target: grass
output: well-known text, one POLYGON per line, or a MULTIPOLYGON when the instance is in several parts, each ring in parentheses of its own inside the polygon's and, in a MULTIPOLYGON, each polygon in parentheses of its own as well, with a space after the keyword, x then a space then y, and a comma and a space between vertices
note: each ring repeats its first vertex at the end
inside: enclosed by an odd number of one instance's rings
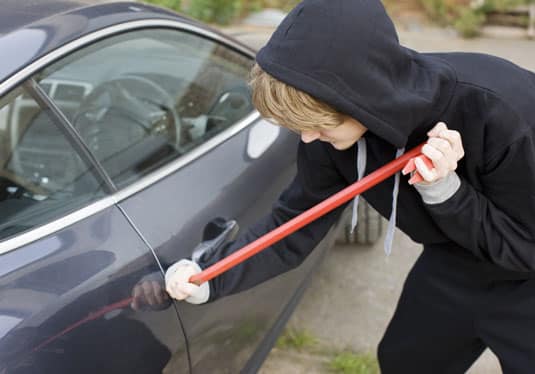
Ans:
POLYGON ((320 344, 319 340, 307 331, 293 328, 286 328, 275 344, 277 348, 286 352, 296 351, 300 354, 306 354, 324 358, 326 367, 329 372, 337 374, 380 374, 377 360, 374 355, 366 353, 355 353, 348 351, 343 351, 335 350, 330 347, 320 344))
POLYGON ((329 369, 333 372, 339 374, 379 374, 379 367, 376 358, 369 354, 357 354, 350 352, 341 352, 333 357, 329 364, 329 369))
POLYGON ((310 348, 314 347, 317 343, 317 339, 305 330, 290 329, 286 329, 276 342, 276 347, 282 349, 286 349, 291 348, 299 351, 310 348))

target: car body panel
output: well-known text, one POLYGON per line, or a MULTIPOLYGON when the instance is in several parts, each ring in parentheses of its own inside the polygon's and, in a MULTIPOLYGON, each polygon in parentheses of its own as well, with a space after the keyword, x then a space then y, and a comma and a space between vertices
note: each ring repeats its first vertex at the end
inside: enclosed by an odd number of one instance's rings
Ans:
POLYGON ((67 12, 76 8, 90 5, 91 1, 47 0, 41 0, 37 2, 32 0, 2 0, 2 11, 0 14, 0 35, 8 33, 11 31, 19 29, 33 22, 61 13, 67 12))
POLYGON ((174 308, 170 302, 163 310, 131 310, 129 300, 134 286, 148 274, 163 282, 161 271, 151 252, 115 206, 103 211, 49 236, 8 253, 0 257, 0 322, 0 372, 21 373, 47 372, 51 373, 138 372, 160 372, 175 354, 174 365, 180 366, 179 372, 188 372, 186 344, 174 308))

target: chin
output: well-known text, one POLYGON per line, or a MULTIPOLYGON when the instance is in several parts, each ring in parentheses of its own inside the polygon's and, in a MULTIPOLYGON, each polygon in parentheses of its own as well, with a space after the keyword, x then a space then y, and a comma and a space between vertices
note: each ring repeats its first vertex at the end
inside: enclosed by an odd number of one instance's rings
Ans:
POLYGON ((337 150, 341 151, 349 149, 353 144, 335 144, 331 143, 332 147, 336 149, 337 150))

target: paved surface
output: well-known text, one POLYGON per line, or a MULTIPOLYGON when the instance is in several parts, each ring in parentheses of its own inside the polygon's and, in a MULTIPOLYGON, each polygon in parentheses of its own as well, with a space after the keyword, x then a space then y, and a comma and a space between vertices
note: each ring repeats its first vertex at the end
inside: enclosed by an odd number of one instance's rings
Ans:
MULTIPOLYGON (((398 231, 395 236, 395 244, 391 255, 387 258, 383 251, 383 239, 372 247, 340 245, 333 248, 288 324, 291 328, 303 329, 319 339, 322 345, 330 346, 337 349, 347 349, 354 352, 369 352, 374 353, 395 308, 406 275, 422 249, 402 233, 398 231)), ((298 361, 274 350, 265 363, 261 374, 323 372, 324 368, 318 362, 302 359, 298 361)), ((468 373, 473 374, 496 374, 501 373, 497 359, 487 350, 468 373)))
MULTIPOLYGON (((420 246, 414 243, 400 232, 396 232, 393 254, 387 258, 382 251, 382 239, 376 246, 364 247, 338 245, 333 249, 309 288, 289 323, 290 327, 307 330, 325 345, 357 351, 375 352, 376 347, 393 313, 405 277, 421 250, 420 246)), ((422 26, 418 23, 411 22, 397 26, 402 44, 419 51, 469 51, 489 53, 507 58, 535 72, 535 42, 520 38, 500 37, 465 40, 458 38, 453 31, 422 26)), ((320 373, 324 370, 317 359, 300 356, 297 358, 284 352, 275 351, 268 358, 261 371, 262 374, 288 373, 320 373)), ((256 47, 262 46, 267 40, 272 30, 268 27, 241 26, 226 30, 246 43, 256 47)), ((469 371, 470 374, 492 374, 501 372, 497 359, 488 349, 469 371)))

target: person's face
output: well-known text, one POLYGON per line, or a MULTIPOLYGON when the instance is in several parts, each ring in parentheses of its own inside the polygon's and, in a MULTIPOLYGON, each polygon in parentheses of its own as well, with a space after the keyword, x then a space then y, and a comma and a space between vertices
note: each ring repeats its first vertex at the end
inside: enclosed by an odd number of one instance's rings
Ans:
POLYGON ((349 148, 359 140, 367 130, 360 122, 350 117, 346 116, 342 124, 334 128, 329 128, 314 130, 303 130, 301 133, 301 140, 305 143, 309 143, 318 140, 330 143, 336 150, 344 150, 349 148))

